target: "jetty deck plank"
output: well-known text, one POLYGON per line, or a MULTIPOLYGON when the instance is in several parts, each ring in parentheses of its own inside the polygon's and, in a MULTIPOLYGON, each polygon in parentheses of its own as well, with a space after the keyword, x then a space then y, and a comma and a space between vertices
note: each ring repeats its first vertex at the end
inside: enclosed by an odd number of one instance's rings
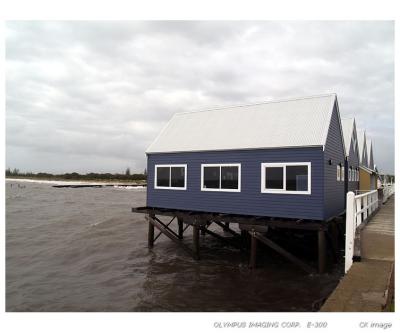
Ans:
POLYGON ((394 195, 380 209, 362 231, 361 236, 361 262, 355 262, 325 303, 322 307, 320 311, 325 312, 336 312, 340 311, 353 312, 379 312, 384 310, 390 298, 393 280, 394 264, 394 206, 395 200, 394 195))

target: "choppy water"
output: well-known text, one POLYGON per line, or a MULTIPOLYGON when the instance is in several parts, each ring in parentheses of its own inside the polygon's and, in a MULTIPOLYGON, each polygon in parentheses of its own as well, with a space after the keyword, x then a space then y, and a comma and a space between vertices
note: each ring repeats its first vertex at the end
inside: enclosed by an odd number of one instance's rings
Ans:
MULTIPOLYGON (((6 311, 311 311, 313 302, 329 295, 339 281, 339 269, 333 269, 333 273, 322 275, 307 275, 279 256, 266 250, 262 258, 261 268, 252 271, 247 268, 247 256, 238 250, 226 246, 208 236, 201 236, 201 248, 202 260, 196 262, 163 235, 158 239, 153 250, 147 248, 147 225, 143 215, 130 213, 131 207, 145 205, 145 189, 90 188, 70 189, 56 189, 49 184, 6 182, 6 311)), ((190 242, 190 231, 186 240, 190 242)))

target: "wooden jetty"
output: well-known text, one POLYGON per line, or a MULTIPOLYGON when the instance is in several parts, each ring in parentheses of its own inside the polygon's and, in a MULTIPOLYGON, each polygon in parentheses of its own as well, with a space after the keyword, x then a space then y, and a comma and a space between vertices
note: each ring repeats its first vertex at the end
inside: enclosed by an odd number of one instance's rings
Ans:
POLYGON ((361 250, 359 260, 353 263, 347 273, 322 307, 320 311, 327 312, 335 312, 339 311, 354 312, 375 312, 386 311, 390 305, 394 292, 394 211, 395 199, 393 195, 372 217, 360 233, 360 246, 361 250))
POLYGON ((238 248, 247 252, 248 239, 250 239, 250 250, 249 266, 254 269, 257 265, 257 244, 261 243, 275 251, 307 273, 317 272, 322 273, 326 271, 327 263, 327 245, 329 244, 334 256, 338 256, 338 233, 337 226, 339 218, 334 218, 327 221, 316 221, 297 219, 278 219, 266 217, 193 211, 150 207, 134 207, 131 212, 145 214, 148 222, 148 247, 152 248, 156 240, 163 234, 183 249, 195 259, 199 260, 201 256, 200 249, 200 233, 214 237, 227 244, 238 248), (268 228, 315 231, 318 241, 318 267, 314 268, 284 248, 268 237, 268 228), (183 234, 190 226, 192 230, 192 247, 182 243, 183 234), (233 237, 225 237, 209 229, 211 223, 218 226, 233 237), (241 232, 240 234, 231 228, 229 224, 237 224, 241 232), (171 227, 172 222, 177 222, 178 232, 174 231, 171 227), (162 221, 161 216, 170 218, 168 224, 162 221), (160 232, 155 236, 155 228, 160 232))

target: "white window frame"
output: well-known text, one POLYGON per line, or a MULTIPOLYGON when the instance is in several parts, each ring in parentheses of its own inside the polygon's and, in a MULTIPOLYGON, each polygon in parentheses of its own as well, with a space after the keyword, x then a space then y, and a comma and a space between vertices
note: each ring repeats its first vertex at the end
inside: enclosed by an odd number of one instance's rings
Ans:
POLYGON ((289 162, 277 163, 261 163, 261 193, 285 194, 289 194, 310 195, 311 193, 311 162, 289 162), (286 190, 286 166, 307 166, 308 170, 308 191, 290 191, 286 190), (268 167, 283 167, 283 189, 269 189, 265 187, 265 169, 268 167))
POLYGON ((225 192, 241 192, 241 163, 216 163, 212 164, 201 164, 201 191, 225 192), (222 179, 221 174, 222 167, 238 167, 238 188, 236 189, 225 189, 221 188, 221 184, 222 179), (219 186, 220 188, 205 188, 204 185, 204 168, 206 167, 219 167, 220 169, 219 186))
POLYGON ((349 168, 348 171, 348 181, 352 181, 352 169, 349 168))
POLYGON ((186 190, 187 188, 187 164, 156 164, 154 167, 154 188, 157 189, 177 190, 186 190), (171 186, 171 168, 174 167, 183 167, 185 171, 184 183, 184 187, 161 186, 157 186, 157 168, 160 167, 170 167, 169 183, 171 186))
POLYGON ((341 168, 341 181, 343 181, 344 183, 345 177, 345 168, 343 165, 341 168))
POLYGON ((337 181, 340 181, 341 179, 341 167, 338 163, 337 168, 337 181))

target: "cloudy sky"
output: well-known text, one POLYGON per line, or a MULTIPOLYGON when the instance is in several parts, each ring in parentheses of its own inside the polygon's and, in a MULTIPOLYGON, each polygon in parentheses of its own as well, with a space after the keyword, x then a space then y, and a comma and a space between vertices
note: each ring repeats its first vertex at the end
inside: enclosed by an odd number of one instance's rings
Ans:
POLYGON ((121 22, 19 22, 7 22, 6 29, 6 166, 24 171, 61 173, 68 172, 124 172, 127 167, 142 173, 146 162, 144 151, 173 113, 217 106, 337 92, 341 116, 356 116, 358 127, 366 129, 367 135, 373 139, 375 161, 382 172, 394 172, 394 24, 390 22, 252 22, 248 21, 214 22, 177 21, 121 22))

